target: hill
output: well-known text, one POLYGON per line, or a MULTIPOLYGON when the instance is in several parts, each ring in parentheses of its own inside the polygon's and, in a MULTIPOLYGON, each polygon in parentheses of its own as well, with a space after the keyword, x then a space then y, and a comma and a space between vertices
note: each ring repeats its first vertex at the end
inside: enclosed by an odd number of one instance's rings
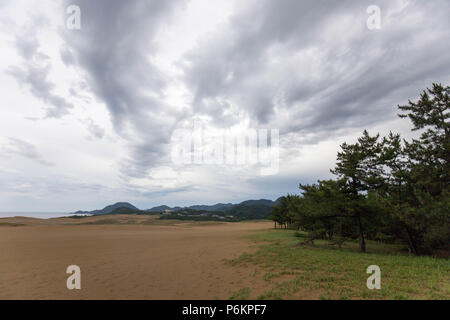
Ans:
POLYGON ((126 208, 138 211, 140 211, 140 210, 131 204, 127 202, 118 202, 112 205, 109 205, 100 210, 86 211, 78 211, 74 213, 77 214, 90 214, 95 215, 108 214, 120 208, 126 208))
POLYGON ((249 200, 236 204, 219 204, 211 206, 193 206, 176 210, 172 209, 166 209, 171 211, 171 212, 162 216, 161 219, 197 220, 200 221, 212 220, 223 221, 231 221, 254 220, 267 218, 272 208, 277 202, 265 199, 261 199, 259 200, 249 200), (198 209, 192 209, 194 208, 200 208, 198 209))
POLYGON ((172 215, 166 215, 165 218, 174 218, 210 220, 223 220, 234 221, 258 219, 263 219, 268 216, 272 207, 277 204, 278 199, 274 201, 266 199, 260 199, 258 200, 247 200, 237 204, 227 203, 219 203, 212 205, 194 205, 187 207, 170 207, 166 205, 161 205, 145 210, 141 210, 127 202, 120 202, 107 206, 101 210, 85 211, 78 211, 74 213, 80 215, 85 214, 93 215, 114 214, 151 214, 164 213, 171 210, 172 215))
POLYGON ((157 206, 150 209, 145 210, 145 211, 154 213, 163 212, 167 210, 174 211, 176 211, 182 209, 181 207, 174 207, 172 208, 166 205, 160 205, 162 206, 157 206))
POLYGON ((194 205, 187 207, 170 207, 166 205, 158 206, 150 209, 144 210, 150 212, 163 212, 167 210, 171 211, 176 212, 181 210, 190 209, 198 211, 219 212, 227 212, 233 210, 233 208, 241 206, 256 206, 271 207, 277 204, 278 199, 274 201, 266 199, 262 199, 258 200, 247 200, 237 204, 227 203, 219 203, 212 205, 194 205))
POLYGON ((231 203, 223 204, 225 203, 218 203, 214 205, 194 205, 187 208, 191 209, 196 210, 217 211, 225 211, 230 209, 235 205, 231 203))

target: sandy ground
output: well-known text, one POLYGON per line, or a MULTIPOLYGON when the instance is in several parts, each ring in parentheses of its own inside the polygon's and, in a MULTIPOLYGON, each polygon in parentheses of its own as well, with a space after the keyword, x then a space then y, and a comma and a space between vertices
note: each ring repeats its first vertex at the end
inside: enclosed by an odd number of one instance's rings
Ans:
MULTIPOLYGON (((56 219, 46 220, 23 218, 0 219, 0 299, 227 299, 230 295, 249 283, 249 275, 254 269, 237 268, 225 263, 223 259, 232 259, 244 252, 249 252, 255 249, 250 241, 243 237, 247 234, 273 226, 270 222, 254 222, 211 224, 200 224, 184 223, 168 225, 142 225, 149 217, 116 216, 115 219, 123 223, 132 220, 133 224, 75 225, 81 223, 75 219, 56 219), (81 269, 81 290, 67 290, 66 281, 70 275, 65 273, 68 265, 78 265, 81 269), (26 224, 14 227, 9 223, 26 224)), ((96 223, 103 218, 94 217, 81 220, 96 223)))

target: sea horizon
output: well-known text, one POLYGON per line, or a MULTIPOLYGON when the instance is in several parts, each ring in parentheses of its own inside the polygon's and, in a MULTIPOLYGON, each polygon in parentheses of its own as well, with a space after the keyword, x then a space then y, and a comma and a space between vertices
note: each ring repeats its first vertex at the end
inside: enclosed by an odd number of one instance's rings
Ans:
POLYGON ((10 211, 6 211, 4 212, 0 212, 0 218, 4 218, 23 217, 29 217, 33 218, 46 219, 62 217, 74 215, 74 213, 66 212, 24 212, 16 211, 18 212, 10 211))

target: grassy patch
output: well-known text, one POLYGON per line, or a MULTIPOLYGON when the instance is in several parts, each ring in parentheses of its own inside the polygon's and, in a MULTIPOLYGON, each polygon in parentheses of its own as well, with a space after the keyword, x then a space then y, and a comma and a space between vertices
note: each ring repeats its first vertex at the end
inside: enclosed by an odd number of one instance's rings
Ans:
POLYGON ((190 228, 188 227, 202 226, 206 226, 223 224, 225 222, 215 221, 193 221, 189 220, 163 219, 149 219, 149 220, 141 222, 141 224, 146 225, 172 226, 175 225, 190 228))
POLYGON ((229 299, 232 300, 245 300, 249 298, 250 292, 250 288, 246 287, 245 287, 243 288, 242 288, 235 293, 230 296, 229 299))
POLYGON ((103 214, 104 218, 92 221, 81 221, 75 224, 71 223, 67 225, 142 225, 165 226, 175 226, 188 228, 192 227, 201 226, 205 226, 223 224, 223 222, 211 221, 205 221, 197 222, 182 220, 177 220, 173 219, 165 220, 159 219, 156 217, 152 217, 148 219, 144 220, 138 219, 135 217, 130 216, 130 218, 122 217, 118 218, 113 215, 104 215, 103 214))
POLYGON ((287 230, 268 230, 264 232, 251 235, 250 239, 259 245, 258 250, 251 254, 246 253, 228 262, 234 265, 246 265, 250 264, 261 269, 260 277, 271 284, 271 289, 257 298, 262 299, 274 299, 295 298, 298 291, 306 289, 313 292, 318 292, 318 298, 323 299, 450 299, 450 260, 439 259, 428 257, 419 257, 406 255, 399 246, 380 244, 375 242, 367 241, 367 253, 359 253, 357 242, 346 242, 341 250, 330 246, 328 241, 317 241, 315 246, 298 246, 299 238, 294 235, 295 231, 287 230), (369 290, 366 285, 367 278, 371 276, 365 272, 370 265, 378 265, 381 270, 381 290, 369 290))
POLYGON ((1 222, 0 225, 0 227, 14 227, 25 226, 25 224, 17 223, 11 223, 5 222, 1 222))
POLYGON ((86 222, 80 223, 77 225, 112 225, 121 224, 120 221, 119 221, 115 219, 101 219, 101 220, 86 222))

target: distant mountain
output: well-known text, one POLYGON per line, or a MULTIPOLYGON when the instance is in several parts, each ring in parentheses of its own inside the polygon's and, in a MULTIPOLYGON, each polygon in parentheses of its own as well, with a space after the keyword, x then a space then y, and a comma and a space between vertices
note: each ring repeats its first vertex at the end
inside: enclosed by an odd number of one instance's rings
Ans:
POLYGON ((127 202, 119 202, 112 205, 107 206, 104 208, 100 210, 88 211, 78 211, 74 213, 77 214, 90 214, 95 215, 108 214, 120 208, 124 208, 131 209, 134 211, 140 211, 140 210, 131 204, 127 202))
POLYGON ((270 208, 276 204, 279 199, 275 201, 264 199, 258 200, 250 200, 244 201, 238 204, 226 203, 219 203, 212 205, 194 205, 187 207, 170 207, 166 205, 158 206, 145 211, 154 213, 158 212, 171 211, 176 212, 182 210, 188 209, 200 211, 215 212, 229 212, 238 213, 241 211, 247 212, 252 211, 249 207, 255 208, 254 211, 261 210, 261 215, 268 215, 267 211, 270 211, 270 208), (234 208, 241 208, 238 210, 234 208))
POLYGON ((121 207, 114 209, 110 214, 124 214, 122 215, 131 214, 146 214, 146 212, 138 209, 135 209, 127 207, 121 207))
POLYGON ((227 221, 231 222, 247 220, 266 219, 276 202, 274 201, 263 199, 259 200, 252 200, 244 201, 238 204, 219 204, 211 206, 192 206, 180 209, 181 210, 174 210, 175 208, 168 209, 164 207, 165 210, 169 210, 172 212, 164 213, 159 219, 175 219, 182 220, 205 221, 227 221), (217 209, 214 211, 210 209, 217 209))
POLYGON ((212 205, 194 205, 187 207, 170 207, 166 205, 157 206, 143 211, 127 202, 120 202, 107 206, 101 210, 87 211, 78 211, 74 214, 89 214, 93 215, 112 214, 141 214, 147 212, 148 214, 155 213, 162 213, 166 211, 171 211, 175 214, 180 213, 188 216, 206 214, 210 216, 215 215, 233 217, 233 219, 241 220, 248 219, 263 219, 267 217, 272 207, 278 203, 279 199, 275 201, 264 199, 260 199, 258 200, 247 200, 237 204, 227 203, 219 203, 212 205))
POLYGON ((220 203, 213 205, 195 205, 187 207, 190 209, 196 210, 215 211, 226 211, 231 209, 234 205, 235 204, 229 203, 226 204, 220 203))
POLYGON ((154 213, 157 212, 163 212, 167 210, 174 211, 176 211, 182 209, 181 207, 174 207, 172 208, 166 205, 162 205, 160 206, 154 207, 150 209, 145 210, 145 211, 154 213))

